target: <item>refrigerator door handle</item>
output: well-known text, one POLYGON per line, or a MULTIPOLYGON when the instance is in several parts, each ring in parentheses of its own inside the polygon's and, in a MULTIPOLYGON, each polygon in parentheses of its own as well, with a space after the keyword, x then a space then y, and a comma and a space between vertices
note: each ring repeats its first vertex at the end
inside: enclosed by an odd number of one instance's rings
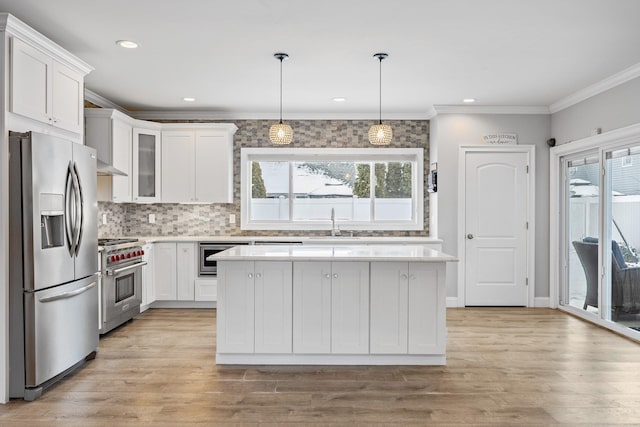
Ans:
POLYGON ((81 288, 68 292, 64 292, 60 294, 42 298, 39 299, 40 302, 45 303, 54 301, 62 299, 67 299, 85 292, 93 287, 98 283, 95 281, 81 288))
POLYGON ((75 247, 75 254, 78 255, 82 235, 83 227, 83 203, 82 186, 80 181, 76 161, 73 164, 73 172, 74 192, 76 201, 75 206, 76 210, 76 214, 75 219, 76 221, 75 232, 76 230, 74 243, 75 247))
POLYGON ((75 213, 73 205, 75 201, 73 197, 73 192, 72 163, 70 162, 68 167, 65 190, 65 210, 64 214, 65 220, 65 228, 69 249, 70 256, 73 256, 75 252, 75 233, 74 231, 75 213))

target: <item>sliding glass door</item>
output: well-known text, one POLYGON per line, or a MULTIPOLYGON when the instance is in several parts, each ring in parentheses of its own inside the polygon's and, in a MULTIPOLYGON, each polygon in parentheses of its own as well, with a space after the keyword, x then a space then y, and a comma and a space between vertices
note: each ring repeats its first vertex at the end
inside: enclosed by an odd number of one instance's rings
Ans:
POLYGON ((605 211, 604 234, 611 243, 605 252, 606 266, 610 268, 605 276, 603 289, 606 296, 602 304, 605 308, 604 318, 633 329, 640 330, 640 266, 638 262, 638 248, 640 248, 640 144, 606 151, 604 156, 606 160, 605 186, 607 190, 605 194, 605 211))
POLYGON ((557 223, 553 225, 555 209, 552 205, 552 230, 557 230, 558 239, 551 238, 552 248, 557 248, 557 262, 552 249, 551 267, 557 280, 558 303, 562 309, 633 338, 640 340, 640 126, 632 138, 628 133, 617 141, 613 139, 604 144, 602 138, 596 138, 552 150, 552 176, 557 177, 558 187, 551 192, 551 204, 557 203, 557 223))
POLYGON ((566 159, 565 164, 565 231, 565 248, 567 284, 564 293, 563 303, 592 314, 599 314, 598 267, 598 235, 600 206, 599 197, 599 174, 598 151, 587 153, 581 153, 578 157, 566 159))

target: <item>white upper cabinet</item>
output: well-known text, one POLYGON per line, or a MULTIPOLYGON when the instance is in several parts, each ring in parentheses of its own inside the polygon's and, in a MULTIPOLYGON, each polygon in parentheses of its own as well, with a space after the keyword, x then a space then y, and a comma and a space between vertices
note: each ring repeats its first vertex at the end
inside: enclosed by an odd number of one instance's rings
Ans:
POLYGON ((160 171, 161 163, 161 138, 160 131, 137 128, 133 128, 133 143, 132 180, 133 202, 160 202, 161 175, 160 171))
POLYGON ((13 36, 11 40, 11 63, 10 112, 76 133, 81 134, 83 129, 84 74, 65 65, 44 51, 33 46, 13 36))
POLYGON ((195 151, 195 133, 187 131, 162 131, 162 201, 166 203, 191 202, 195 202, 194 177, 195 151))
POLYGON ((163 125, 162 138, 162 202, 169 203, 233 203, 233 136, 237 128, 232 124, 212 124, 194 125, 177 124, 173 125, 163 125))
POLYGON ((86 122, 85 131, 85 144, 96 149, 99 162, 112 166, 127 175, 98 176, 98 201, 129 202, 160 202, 161 168, 161 136, 160 131, 161 125, 157 123, 136 120, 114 109, 96 108, 87 108, 84 113, 86 122))

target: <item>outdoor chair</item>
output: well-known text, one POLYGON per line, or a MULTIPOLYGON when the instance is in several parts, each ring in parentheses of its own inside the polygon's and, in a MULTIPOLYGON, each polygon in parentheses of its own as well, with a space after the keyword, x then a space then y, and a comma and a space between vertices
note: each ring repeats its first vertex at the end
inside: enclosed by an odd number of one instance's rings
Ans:
MULTIPOLYGON (((611 271, 612 293, 612 314, 614 321, 620 314, 635 314, 640 313, 640 266, 628 266, 625 262, 617 242, 612 241, 612 267, 611 271)), ((583 308, 586 310, 587 306, 598 307, 598 242, 593 238, 586 238, 585 241, 572 241, 584 270, 587 284, 587 291, 583 308)))

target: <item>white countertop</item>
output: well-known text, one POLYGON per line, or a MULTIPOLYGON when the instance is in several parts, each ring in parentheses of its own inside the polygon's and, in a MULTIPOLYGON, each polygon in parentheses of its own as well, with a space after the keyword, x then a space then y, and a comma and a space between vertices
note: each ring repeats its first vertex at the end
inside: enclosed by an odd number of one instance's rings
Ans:
POLYGON ((311 245, 281 245, 237 246, 219 253, 209 256, 206 260, 229 261, 312 261, 401 261, 434 262, 458 262, 456 257, 440 252, 424 245, 399 244, 395 245, 388 244, 380 245, 342 245, 338 246, 322 245, 315 246, 311 245))
POLYGON ((289 243, 301 242, 307 244, 321 244, 340 245, 345 244, 349 245, 361 243, 388 244, 427 244, 442 243, 442 240, 430 237, 407 237, 363 236, 338 236, 334 237, 330 236, 231 236, 227 235, 223 236, 214 236, 208 235, 206 236, 126 236, 138 238, 148 243, 163 242, 218 242, 222 243, 245 242, 280 242, 289 243))

